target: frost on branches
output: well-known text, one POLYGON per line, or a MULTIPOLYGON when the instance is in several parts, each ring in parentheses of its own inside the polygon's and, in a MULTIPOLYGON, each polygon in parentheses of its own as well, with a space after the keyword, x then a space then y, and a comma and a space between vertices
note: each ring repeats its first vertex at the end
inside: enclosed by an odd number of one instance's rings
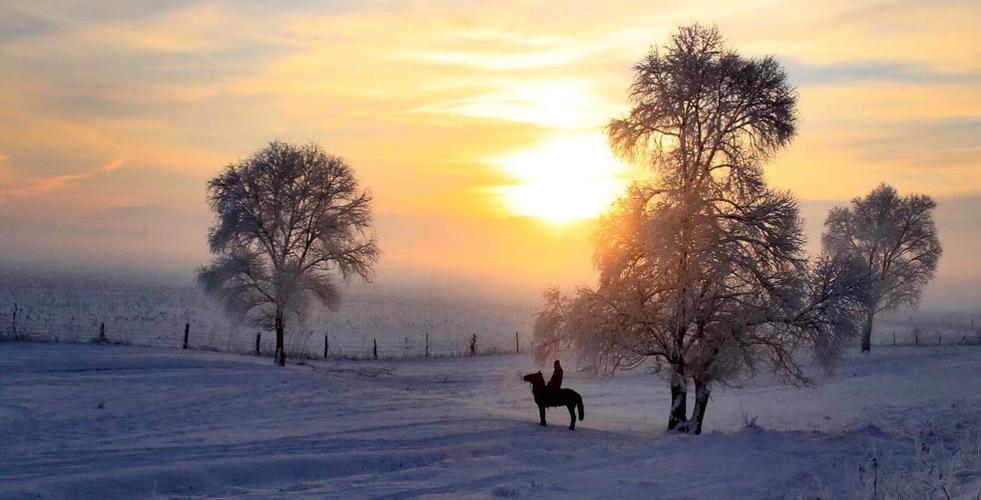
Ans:
POLYGON ((206 292, 219 300, 230 315, 276 331, 276 363, 285 365, 284 339, 287 320, 301 321, 316 303, 333 309, 339 302, 338 279, 346 280, 356 276, 370 281, 379 252, 371 228, 370 195, 358 186, 352 168, 342 159, 328 154, 315 145, 298 146, 273 141, 265 148, 242 162, 228 166, 223 173, 211 180, 208 187, 210 203, 217 220, 210 232, 209 245, 215 260, 198 270, 198 280, 206 292))
POLYGON ((803 250, 804 239, 798 205, 792 194, 767 188, 761 164, 791 140, 795 132, 796 96, 779 64, 772 58, 747 59, 726 48, 717 30, 695 25, 680 28, 665 47, 653 50, 635 69, 636 75, 630 94, 631 112, 608 125, 609 144, 624 158, 650 166, 653 180, 633 184, 602 220, 595 239, 594 264, 600 276, 595 288, 579 288, 572 297, 550 288, 535 326, 535 355, 540 362, 559 350, 575 352, 584 368, 601 373, 633 368, 648 360, 668 369, 672 400, 667 427, 699 434, 713 383, 733 383, 762 369, 770 369, 791 383, 810 383, 797 354, 805 348, 826 368, 838 357, 843 339, 854 335, 857 304, 863 287, 862 276, 851 260, 823 257, 810 265, 803 250), (687 412, 688 386, 696 390, 690 419, 687 412))
POLYGON ((914 194, 901 197, 892 186, 882 184, 863 198, 854 198, 849 207, 836 207, 828 215, 822 240, 824 251, 842 258, 851 258, 862 268, 868 282, 867 291, 863 305, 862 352, 871 351, 871 336, 874 317, 880 312, 904 305, 916 306, 927 283, 932 279, 942 251, 932 214, 936 204, 929 196, 914 194))

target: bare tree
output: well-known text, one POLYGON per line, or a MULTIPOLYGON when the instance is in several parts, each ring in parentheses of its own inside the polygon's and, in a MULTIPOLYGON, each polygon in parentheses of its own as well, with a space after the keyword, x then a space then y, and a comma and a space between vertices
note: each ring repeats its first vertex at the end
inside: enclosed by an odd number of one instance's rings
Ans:
POLYGON ((610 145, 625 158, 650 165, 656 180, 634 185, 601 222, 593 260, 600 274, 597 289, 581 288, 572 299, 550 290, 546 295, 546 307, 538 317, 535 333, 538 351, 571 346, 585 367, 605 371, 636 367, 648 359, 668 368, 672 401, 667 428, 700 432, 712 382, 730 383, 766 364, 793 382, 809 382, 794 353, 803 346, 818 347, 819 360, 829 362, 837 356, 839 336, 850 333, 848 308, 850 275, 841 263, 827 259, 809 267, 803 251, 802 223, 794 196, 766 188, 761 163, 792 139, 795 131, 795 95, 779 65, 772 58, 746 59, 726 48, 717 29, 696 25, 681 27, 664 49, 655 49, 638 65, 630 96, 633 107, 627 116, 608 125, 610 145), (687 417, 688 380, 695 384, 696 398, 691 421, 687 417))
POLYGON ((933 217, 936 204, 929 196, 914 194, 901 197, 894 188, 882 183, 864 198, 857 197, 852 200, 850 207, 837 207, 831 210, 826 220, 822 243, 826 253, 846 255, 856 259, 864 269, 868 281, 864 305, 864 319, 861 348, 863 352, 870 352, 872 328, 875 314, 904 305, 916 306, 926 284, 933 278, 937 264, 942 252, 933 217))
POLYGON ((315 302, 334 309, 339 301, 338 278, 346 281, 356 276, 369 281, 373 278, 373 266, 380 254, 371 230, 370 194, 358 186, 352 169, 343 159, 328 154, 315 144, 299 146, 281 142, 273 142, 249 158, 229 166, 208 184, 210 204, 217 218, 209 233, 209 246, 215 257, 212 263, 198 269, 198 280, 206 292, 218 299, 232 317, 247 319, 262 327, 276 329, 276 362, 282 367, 285 363, 284 339, 287 320, 302 320, 315 302))

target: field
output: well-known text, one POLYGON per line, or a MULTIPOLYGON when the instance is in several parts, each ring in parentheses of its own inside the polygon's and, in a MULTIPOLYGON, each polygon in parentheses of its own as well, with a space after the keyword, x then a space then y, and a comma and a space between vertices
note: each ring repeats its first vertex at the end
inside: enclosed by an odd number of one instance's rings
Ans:
POLYGON ((981 348, 965 346, 876 348, 871 355, 848 354, 836 374, 812 388, 792 388, 761 377, 745 387, 715 390, 701 437, 662 432, 669 398, 661 376, 636 372, 598 379, 568 370, 565 385, 583 393, 586 419, 571 433, 564 408, 549 411, 549 426, 542 429, 522 374, 535 369, 523 354, 468 358, 310 361, 278 369, 269 359, 225 353, 129 346, 0 342, 0 492, 1 498, 128 498, 226 496, 262 498, 438 497, 455 498, 517 497, 522 498, 873 498, 975 498, 981 489, 981 348))
MULTIPOLYGON (((261 353, 271 356, 274 350, 274 334, 244 323, 232 321, 191 282, 132 275, 108 276, 60 272, 24 272, 0 268, 0 337, 53 342, 87 342, 103 334, 109 342, 146 346, 181 347, 186 324, 189 328, 189 347, 252 354, 259 333, 261 353)), ((286 346, 289 356, 324 356, 325 337, 331 358, 373 358, 375 343, 380 358, 469 355, 471 341, 476 334, 476 354, 515 352, 515 333, 527 348, 536 302, 525 297, 507 300, 468 290, 441 290, 387 285, 383 287, 353 286, 345 290, 339 311, 320 311, 301 325, 289 325, 286 346)))
MULTIPOLYGON (((258 334, 261 353, 271 356, 274 350, 274 334, 230 319, 192 283, 153 276, 121 275, 114 276, 60 272, 26 272, 0 266, 0 337, 50 342, 87 342, 104 334, 109 342, 158 347, 178 347, 183 344, 184 328, 188 326, 190 348, 253 354, 258 334)), ((302 325, 290 325, 286 345, 289 356, 322 358, 326 342, 330 358, 366 359, 374 356, 375 344, 380 358, 468 356, 471 342, 476 335, 475 354, 514 353, 516 333, 519 347, 529 347, 534 314, 541 301, 527 292, 509 297, 472 290, 440 289, 387 285, 381 286, 357 286, 346 288, 339 311, 320 311, 302 325)), ((981 311, 901 311, 879 314, 873 333, 874 345, 981 345, 981 311)))

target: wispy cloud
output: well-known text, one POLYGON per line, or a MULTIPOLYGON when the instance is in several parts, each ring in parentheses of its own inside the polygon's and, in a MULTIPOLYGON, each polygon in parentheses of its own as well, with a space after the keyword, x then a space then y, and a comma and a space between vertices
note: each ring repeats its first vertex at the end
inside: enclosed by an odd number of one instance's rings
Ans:
MULTIPOLYGON (((64 189, 78 181, 114 172, 123 167, 125 161, 121 158, 117 158, 104 164, 80 173, 59 175, 46 177, 35 177, 16 182, 11 186, 0 186, 0 204, 16 198, 27 198, 53 191, 64 189)), ((8 159, 0 156, 0 163, 4 163, 8 159)))
POLYGON ((958 84, 981 85, 981 71, 973 72, 946 72, 920 63, 873 60, 842 63, 820 64, 810 64, 793 61, 785 61, 786 68, 792 81, 799 85, 836 85, 860 82, 898 82, 914 84, 958 84))

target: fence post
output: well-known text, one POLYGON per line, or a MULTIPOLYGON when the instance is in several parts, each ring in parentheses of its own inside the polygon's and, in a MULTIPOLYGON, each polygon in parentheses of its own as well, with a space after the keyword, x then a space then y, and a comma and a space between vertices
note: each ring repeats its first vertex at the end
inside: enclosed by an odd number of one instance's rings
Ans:
POLYGON ((520 349, 518 332, 516 330, 515 333, 515 350, 516 354, 520 354, 520 349))
POLYGON ((470 340, 469 348, 469 352, 472 357, 476 354, 477 334, 473 334, 470 340))
POLYGON ((328 356, 329 350, 329 340, 328 335, 326 332, 324 335, 324 356, 325 360, 328 356))
POLYGON ((103 321, 100 325, 100 331, 99 338, 102 342, 106 340, 105 333, 105 324, 103 321))
POLYGON ((261 332, 257 332, 256 336, 255 349, 255 355, 258 356, 260 355, 260 350, 261 332))
POLYGON ((183 343, 183 349, 188 349, 189 333, 189 323, 186 323, 185 325, 183 343))
POLYGON ((376 360, 378 359, 377 340, 374 337, 373 340, 373 359, 376 360))
POLYGON ((430 345, 429 334, 428 331, 425 335, 425 357, 429 359, 430 353, 430 345))
MULTIPOLYGON (((19 340, 17 329, 17 322, 18 304, 14 301, 13 308, 11 324, 11 329, 12 335, 14 340, 19 340)), ((972 329, 973 327, 973 318, 972 320, 972 329)))

